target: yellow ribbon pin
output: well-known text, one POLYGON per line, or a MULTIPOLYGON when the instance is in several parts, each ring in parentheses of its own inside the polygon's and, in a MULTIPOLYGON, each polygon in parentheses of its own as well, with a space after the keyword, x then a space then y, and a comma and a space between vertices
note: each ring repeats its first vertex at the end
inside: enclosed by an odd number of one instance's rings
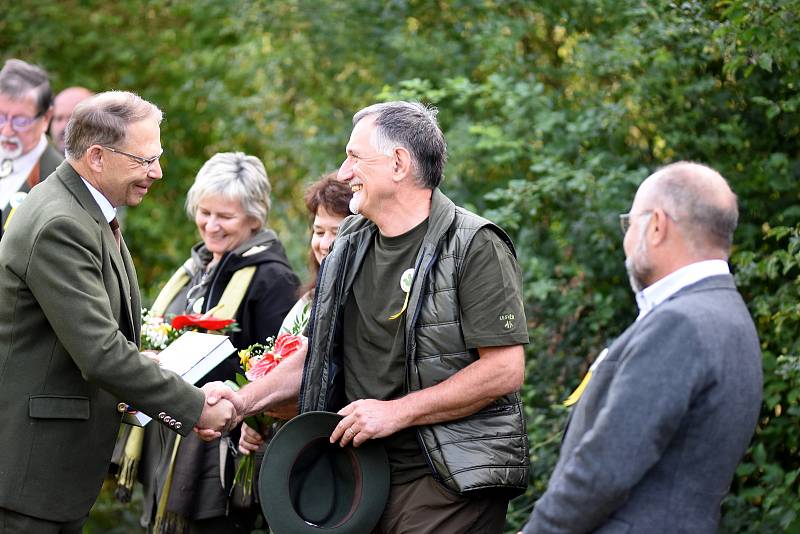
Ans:
POLYGON ((607 355, 608 353, 608 348, 604 348, 593 363, 581 382, 563 403, 564 406, 571 406, 577 403, 587 386, 592 376, 592 372, 607 355))
POLYGON ((403 272, 400 279, 400 288, 405 294, 405 299, 401 310, 395 314, 390 316, 388 320, 394 320, 400 317, 407 308, 410 292, 415 272, 413 268, 409 268, 403 272))

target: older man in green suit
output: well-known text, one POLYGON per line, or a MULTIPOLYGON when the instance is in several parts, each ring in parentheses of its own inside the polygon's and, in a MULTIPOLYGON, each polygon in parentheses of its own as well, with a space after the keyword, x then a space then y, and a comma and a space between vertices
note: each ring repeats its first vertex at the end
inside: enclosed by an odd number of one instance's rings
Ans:
POLYGON ((47 72, 40 67, 17 59, 8 59, 0 70, 0 239, 15 210, 26 197, 32 187, 50 175, 63 160, 63 156, 47 140, 45 132, 53 114, 53 97, 47 72))
POLYGON ((224 431, 235 421, 237 396, 217 383, 199 390, 137 351, 140 332, 140 298, 131 257, 115 223, 115 207, 137 205, 162 173, 159 163, 161 110, 132 93, 108 92, 82 103, 75 111, 66 134, 67 160, 44 182, 33 189, 12 220, 0 245, 0 449, 0 533, 35 532, 79 532, 98 493, 110 460, 121 416, 117 406, 124 400, 183 436, 196 427, 224 431), (204 400, 210 390, 227 398, 211 407, 204 400))

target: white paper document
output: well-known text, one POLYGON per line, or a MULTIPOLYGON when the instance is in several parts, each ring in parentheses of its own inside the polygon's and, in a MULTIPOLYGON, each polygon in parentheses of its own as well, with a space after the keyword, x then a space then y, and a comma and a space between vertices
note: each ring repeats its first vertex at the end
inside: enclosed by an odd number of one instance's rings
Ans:
MULTIPOLYGON (((158 355, 161 367, 176 373, 189 383, 195 384, 232 353, 236 351, 228 336, 222 335, 188 331, 184 333, 158 355)), ((144 426, 152 419, 142 412, 125 413, 122 422, 136 426, 144 426)))

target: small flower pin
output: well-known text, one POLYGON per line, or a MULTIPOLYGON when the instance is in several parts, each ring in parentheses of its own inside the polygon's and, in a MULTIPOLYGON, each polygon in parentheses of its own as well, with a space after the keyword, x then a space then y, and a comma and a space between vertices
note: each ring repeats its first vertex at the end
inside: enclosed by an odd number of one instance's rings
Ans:
POLYGON ((410 292, 415 272, 413 268, 409 268, 403 272, 400 278, 400 288, 405 293, 405 297, 403 305, 400 311, 389 317, 389 320, 394 320, 400 317, 401 315, 407 308, 410 292))

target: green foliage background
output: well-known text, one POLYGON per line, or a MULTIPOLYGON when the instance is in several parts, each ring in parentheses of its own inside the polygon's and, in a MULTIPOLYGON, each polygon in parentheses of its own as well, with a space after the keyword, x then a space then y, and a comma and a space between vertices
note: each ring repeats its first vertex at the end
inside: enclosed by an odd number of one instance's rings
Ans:
MULTIPOLYGON (((217 151, 242 150, 263 159, 274 185, 274 209, 269 222, 282 235, 297 271, 303 271, 308 235, 300 194, 307 183, 341 162, 353 111, 381 99, 414 98, 437 104, 451 153, 443 189, 457 201, 501 223, 515 238, 525 278, 525 297, 531 337, 524 394, 531 438, 532 473, 528 493, 511 504, 507 531, 516 532, 543 490, 556 459, 565 410, 559 406, 594 358, 636 315, 626 280, 616 214, 627 210, 639 181, 659 166, 682 158, 706 162, 723 172, 739 196, 741 217, 731 264, 759 329, 764 354, 765 398, 756 438, 739 468, 723 510, 722 532, 771 532, 800 529, 799 397, 800 239, 798 192, 800 0, 645 1, 641 0, 545 0, 536 2, 488 0, 314 0, 141 0, 122 2, 32 0, 22 3, 1 2, 0 47, 2 58, 19 57, 47 67, 56 90, 69 85, 134 90, 164 109, 165 177, 139 207, 128 211, 126 237, 132 243, 142 288, 151 296, 186 254, 197 234, 182 210, 186 192, 202 162, 217 151)), ((121 524, 133 524, 131 513, 105 505, 98 505, 92 529, 116 513, 121 524)))

